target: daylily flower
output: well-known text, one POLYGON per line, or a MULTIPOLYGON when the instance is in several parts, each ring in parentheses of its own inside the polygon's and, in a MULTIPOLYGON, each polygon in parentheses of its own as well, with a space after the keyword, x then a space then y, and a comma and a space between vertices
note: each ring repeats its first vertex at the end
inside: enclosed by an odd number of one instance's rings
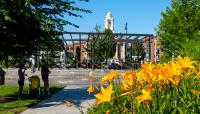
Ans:
POLYGON ((133 71, 126 71, 123 75, 125 79, 134 80, 136 77, 136 73, 133 71))
POLYGON ((200 70, 197 74, 196 72, 196 76, 200 78, 200 70))
POLYGON ((106 113, 106 114, 110 114, 111 110, 107 110, 106 113))
POLYGON ((109 74, 108 74, 104 76, 101 81, 103 83, 110 82, 112 80, 112 76, 111 78, 109 74))
POLYGON ((195 68, 193 65, 194 62, 195 64, 195 61, 192 61, 188 58, 190 57, 180 57, 179 55, 177 63, 183 68, 193 68, 191 69, 195 68))
POLYGON ((98 105, 104 102, 110 102, 112 98, 111 97, 111 96, 114 91, 113 90, 113 86, 111 83, 105 90, 101 85, 101 92, 94 95, 97 99, 96 104, 98 105))
POLYGON ((171 62, 170 62, 169 66, 171 70, 172 74, 172 75, 179 76, 182 74, 182 71, 180 66, 173 61, 171 62))
POLYGON ((103 83, 110 82, 114 79, 118 78, 119 77, 119 73, 116 71, 111 71, 111 72, 104 76, 101 81, 103 83))
POLYGON ((144 101, 148 101, 152 100, 152 98, 150 94, 151 94, 151 91, 150 90, 146 91, 144 88, 142 91, 142 95, 136 97, 136 98, 138 101, 140 103, 144 101))
POLYGON ((87 90, 87 91, 89 94, 95 91, 94 90, 94 89, 92 85, 90 85, 87 90))
POLYGON ((192 93, 196 95, 200 95, 200 92, 195 90, 191 90, 192 93))
POLYGON ((110 75, 114 78, 118 78, 119 77, 119 73, 116 71, 112 70, 110 73, 110 75))
POLYGON ((133 81, 130 81, 126 80, 125 83, 124 81, 120 87, 120 90, 123 92, 128 91, 131 87, 133 85, 133 81))

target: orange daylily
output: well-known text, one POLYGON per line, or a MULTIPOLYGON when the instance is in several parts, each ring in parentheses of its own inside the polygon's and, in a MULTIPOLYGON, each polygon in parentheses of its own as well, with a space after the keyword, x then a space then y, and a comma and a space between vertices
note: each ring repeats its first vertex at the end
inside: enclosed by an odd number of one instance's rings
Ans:
POLYGON ((189 57, 183 57, 179 56, 177 61, 177 65, 178 64, 183 68, 193 68, 191 69, 196 68, 192 65, 196 62, 195 61, 191 61, 189 57))
POLYGON ((113 90, 113 86, 111 83, 105 90, 101 85, 101 92, 94 95, 97 99, 96 103, 97 105, 102 103, 105 102, 110 102, 112 98, 111 97, 111 96, 114 91, 113 90))
POLYGON ((142 95, 136 97, 136 98, 138 101, 140 103, 144 101, 148 101, 152 100, 152 98, 150 94, 151 94, 151 91, 149 89, 148 91, 144 89, 142 91, 142 95))
POLYGON ((126 71, 123 75, 125 79, 134 80, 136 77, 136 73, 133 71, 126 71))
POLYGON ((200 95, 200 92, 195 90, 191 90, 192 93, 196 95, 200 95))
POLYGON ((107 110, 106 113, 106 114, 110 114, 111 110, 107 110))
POLYGON ((93 92, 94 92, 94 90, 93 86, 90 85, 87 90, 87 91, 89 94, 93 92))
POLYGON ((104 76, 101 81, 103 83, 110 82, 114 79, 119 77, 119 73, 116 71, 111 71, 111 72, 104 76))
POLYGON ((114 78, 118 78, 119 77, 119 73, 116 71, 112 70, 110 73, 110 75, 114 78))
POLYGON ((200 78, 200 70, 197 74, 196 72, 196 76, 200 78))
POLYGON ((120 87, 120 90, 123 92, 128 91, 131 87, 133 85, 133 81, 129 80, 125 80, 120 87))
POLYGON ((124 80, 121 86, 120 85, 120 89, 122 92, 127 91, 130 89, 133 84, 133 81, 136 81, 136 73, 133 71, 127 71, 122 75, 124 76, 124 80))

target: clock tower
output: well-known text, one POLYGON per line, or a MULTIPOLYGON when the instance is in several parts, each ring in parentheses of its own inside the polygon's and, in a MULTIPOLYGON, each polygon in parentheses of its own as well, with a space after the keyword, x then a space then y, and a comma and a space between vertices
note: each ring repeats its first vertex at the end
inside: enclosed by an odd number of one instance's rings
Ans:
POLYGON ((114 20, 111 12, 108 12, 105 19, 105 29, 110 29, 113 33, 114 31, 114 20))

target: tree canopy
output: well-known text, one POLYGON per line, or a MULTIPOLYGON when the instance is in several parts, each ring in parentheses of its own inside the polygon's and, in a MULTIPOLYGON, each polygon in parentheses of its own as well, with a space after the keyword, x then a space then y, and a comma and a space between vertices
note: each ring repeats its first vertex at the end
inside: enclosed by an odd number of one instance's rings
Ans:
MULTIPOLYGON (((91 37, 88 43, 88 46, 86 50, 92 52, 91 55, 91 56, 94 60, 94 61, 98 62, 102 62, 110 58, 113 58, 116 50, 116 44, 113 33, 112 32, 110 29, 105 29, 104 34, 99 35, 95 35, 91 37)), ((100 32, 99 27, 100 26, 96 26, 95 29, 98 34, 100 32)))
POLYGON ((172 2, 171 7, 167 7, 166 11, 162 13, 162 18, 159 25, 157 29, 157 33, 161 44, 164 58, 169 58, 179 56, 177 55, 189 56, 193 59, 198 60, 200 60, 198 56, 200 55, 200 1, 198 0, 172 0, 172 2))
POLYGON ((137 39, 136 39, 133 45, 131 45, 131 56, 136 56, 137 57, 135 61, 140 62, 142 60, 144 60, 145 56, 146 55, 145 50, 142 44, 142 41, 137 39))
MULTIPOLYGON (((9 56, 16 57, 20 57, 32 55, 37 53, 37 51, 50 50, 59 50, 63 47, 62 42, 60 36, 63 29, 63 25, 71 25, 77 27, 79 26, 73 23, 68 20, 68 16, 83 17, 78 13, 82 12, 87 13, 91 13, 91 11, 83 9, 74 6, 72 5, 76 3, 74 1, 64 0, 0 0, 0 37, 1 35, 0 42, 0 61, 3 60, 9 56)), ((81 1, 88 1, 86 0, 78 0, 81 1)))
POLYGON ((102 62, 110 58, 113 58, 116 51, 116 43, 114 37, 114 36, 111 30, 107 29, 104 31, 105 35, 100 35, 98 39, 98 36, 94 46, 94 51, 95 49, 94 53, 95 53, 94 57, 96 61, 101 62, 102 62))

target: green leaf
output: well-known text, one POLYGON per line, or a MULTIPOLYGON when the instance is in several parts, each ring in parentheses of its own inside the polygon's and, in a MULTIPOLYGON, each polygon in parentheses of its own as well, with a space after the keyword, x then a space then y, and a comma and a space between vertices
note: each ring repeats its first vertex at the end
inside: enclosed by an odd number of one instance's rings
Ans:
POLYGON ((180 107, 177 107, 178 110, 180 114, 184 114, 184 113, 180 107))
POLYGON ((29 6, 31 1, 32 0, 26 0, 25 6, 29 6))
POLYGON ((177 110, 176 108, 170 113, 172 114, 176 114, 177 110))

